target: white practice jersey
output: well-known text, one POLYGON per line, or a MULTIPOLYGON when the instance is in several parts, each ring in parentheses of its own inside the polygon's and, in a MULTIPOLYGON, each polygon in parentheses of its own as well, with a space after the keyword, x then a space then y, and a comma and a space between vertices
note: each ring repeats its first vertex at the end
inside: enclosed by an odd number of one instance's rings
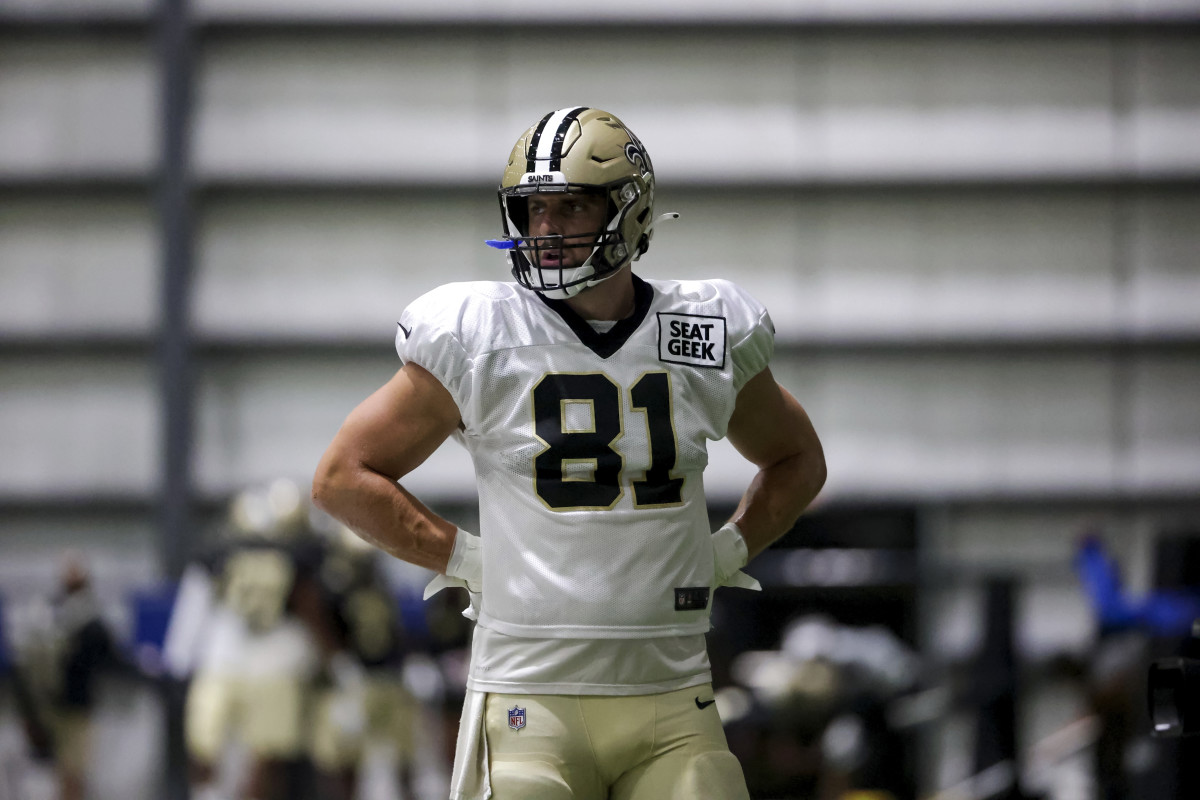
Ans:
POLYGON ((506 636, 540 639, 643 639, 700 635, 709 629, 713 562, 703 481, 708 441, 723 438, 741 386, 769 363, 774 331, 765 308, 729 281, 644 281, 635 277, 636 313, 601 334, 558 301, 551 301, 508 282, 451 283, 422 296, 402 313, 396 345, 401 359, 425 367, 451 392, 461 414, 464 428, 455 435, 473 457, 478 482, 484 574, 479 626, 506 636))

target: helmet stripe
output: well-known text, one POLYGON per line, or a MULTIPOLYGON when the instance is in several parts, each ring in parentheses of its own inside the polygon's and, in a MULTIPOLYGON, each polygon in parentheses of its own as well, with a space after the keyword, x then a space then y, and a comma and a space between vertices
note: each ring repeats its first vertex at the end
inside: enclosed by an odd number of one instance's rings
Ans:
POLYGON ((573 107, 550 113, 542 119, 530 141, 528 149, 527 172, 545 173, 560 170, 563 141, 571 125, 587 107, 573 107), (552 136, 545 135, 550 131, 554 132, 552 136))
POLYGON ((536 158, 540 140, 548 122, 555 113, 551 112, 545 115, 538 124, 535 131, 531 137, 526 151, 527 155, 527 161, 526 172, 534 172, 536 168, 535 158, 536 158))
POLYGON ((549 171, 561 171, 561 166, 562 146, 565 137, 572 123, 576 120, 580 113, 587 109, 584 107, 576 107, 565 115, 557 130, 553 140, 552 146, 551 161, 549 167, 549 171))

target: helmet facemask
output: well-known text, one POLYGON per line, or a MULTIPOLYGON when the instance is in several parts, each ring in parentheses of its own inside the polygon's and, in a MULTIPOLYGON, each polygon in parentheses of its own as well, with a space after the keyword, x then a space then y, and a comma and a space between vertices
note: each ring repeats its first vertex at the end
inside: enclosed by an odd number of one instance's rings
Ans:
POLYGON ((520 285, 552 299, 566 299, 612 276, 638 255, 623 236, 627 219, 641 194, 634 182, 628 181, 613 187, 575 185, 553 188, 542 186, 501 190, 500 196, 506 240, 510 242, 509 253, 512 274, 520 285), (605 220, 595 231, 566 235, 557 234, 529 236, 528 202, 534 195, 551 193, 604 195, 606 205, 605 220), (589 248, 588 256, 577 264, 567 266, 565 250, 589 248), (557 266, 544 266, 548 260, 557 266))

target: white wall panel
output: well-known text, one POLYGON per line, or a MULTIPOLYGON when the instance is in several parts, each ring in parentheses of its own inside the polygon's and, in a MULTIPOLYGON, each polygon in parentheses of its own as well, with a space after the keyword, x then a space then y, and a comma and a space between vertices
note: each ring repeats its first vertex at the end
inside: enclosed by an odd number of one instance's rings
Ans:
POLYGON ((1064 356, 1000 356, 984 359, 972 354, 946 354, 909 358, 853 356, 776 361, 774 372, 808 410, 824 442, 830 475, 825 492, 831 496, 882 494, 939 497, 990 492, 1042 494, 1114 486, 1117 453, 1113 433, 1115 409, 1112 394, 1113 367, 1106 360, 1082 360, 1064 356))
POLYGON ((157 320, 158 280, 157 268, 158 242, 150 207, 144 202, 114 198, 93 199, 58 197, 51 199, 0 199, 0 332, 38 333, 148 331, 157 320))
POLYGON ((594 34, 547 47, 531 48, 524 33, 508 32, 498 39, 497 63, 502 67, 489 76, 500 106, 521 131, 552 107, 581 104, 598 106, 616 114, 637 133, 649 151, 660 180, 669 183, 690 179, 755 181, 780 181, 809 169, 820 146, 820 129, 808 115, 822 98, 824 73, 820 43, 781 32, 749 36, 734 31, 668 36, 653 32, 594 34))
POLYGON ((212 42, 205 46, 197 93, 196 159, 201 172, 212 175, 333 174, 366 178, 405 176, 430 181, 454 181, 485 174, 496 181, 519 129, 496 136, 487 118, 481 115, 483 80, 491 68, 482 41, 467 35, 398 34, 367 39, 309 38, 212 42))
POLYGON ((1200 84, 1194 77, 1200 73, 1200 36, 1192 34, 1167 37, 1143 38, 1133 44, 1131 84, 1133 106, 1129 112, 1129 132, 1134 159, 1140 169, 1167 173, 1183 168, 1194 171, 1200 168, 1200 84))
POLYGON ((681 220, 661 226, 640 270, 656 277, 728 277, 742 284, 768 305, 781 338, 880 336, 951 338, 956 335, 1014 334, 1024 336, 1070 332, 1104 332, 1116 329, 1120 299, 1112 248, 1113 198, 1104 192, 1027 193, 1003 192, 889 193, 794 197, 782 194, 682 195, 677 191, 658 207, 682 212, 681 220))
POLYGON ((1200 331, 1200 225, 1200 200, 1187 190, 1142 190, 1131 198, 1110 190, 863 192, 795 196, 776 192, 695 194, 666 185, 657 207, 682 212, 681 220, 662 225, 639 271, 655 277, 729 277, 744 285, 768 305, 781 337, 929 337, 934 339, 981 335, 1018 336, 1183 332, 1200 331))
POLYGON ((823 206, 821 202, 773 193, 741 192, 692 193, 664 182, 656 200, 656 213, 678 211, 681 218, 663 223, 656 229, 649 252, 634 265, 634 271, 644 277, 662 279, 693 279, 726 278, 742 285, 768 307, 780 338, 792 337, 822 324, 812 319, 813 293, 819 291, 821 230, 818 216, 823 206))
POLYGON ((109 491, 148 492, 155 488, 159 437, 156 389, 150 367, 137 361, 108 359, 11 357, 0 361, 0 454, 0 491, 4 493, 58 496, 69 493, 109 491))
POLYGON ((652 33, 622 37, 621 43, 602 35, 572 43, 578 69, 555 47, 531 52, 519 34, 511 35, 506 107, 527 103, 530 85, 556 103, 586 102, 608 108, 633 127, 646 144, 663 179, 774 181, 832 177, 906 178, 933 175, 1069 174, 1110 167, 1114 154, 1109 82, 1111 52, 1104 41, 972 37, 963 41, 914 35, 892 38, 867 35, 743 34, 725 32, 661 38, 652 33), (596 74, 590 65, 605 62, 612 51, 653 54, 653 64, 629 57, 596 74), (631 97, 628 85, 643 89, 631 97))
POLYGON ((821 167, 834 174, 1056 174, 1086 172, 1110 166, 1114 153, 1110 103, 1111 49, 1104 39, 1041 36, 949 37, 932 35, 839 37, 822 43, 828 92, 818 115, 826 131, 826 156, 821 167))
MULTIPOLYGON (((320 457, 351 410, 392 376, 399 366, 388 341, 381 341, 380 360, 247 358, 212 364, 205 372, 198 394, 196 470, 198 484, 208 492, 222 492, 281 476, 308 483, 312 477, 320 457)), ((469 458, 459 446, 450 441, 406 481, 405 485, 423 496, 441 498, 474 497, 474 478, 469 458)))
POLYGON ((1102 331, 1112 326, 1115 297, 1111 240, 1112 200, 1103 193, 1053 195, 967 193, 962 194, 848 198, 827 203, 817 214, 820 221, 820 267, 809 302, 815 328, 942 336, 1011 333, 1027 336, 1068 331, 1102 331))
POLYGON ((1132 450, 1131 479, 1139 486, 1194 487, 1200 482, 1200 361, 1193 354, 1174 356, 1152 356, 1140 360, 1129 369, 1132 416, 1132 450))
MULTIPOLYGON (((311 38, 214 41, 204 51, 197 149, 201 170, 211 175, 287 173, 438 180, 493 180, 515 136, 547 110, 579 102, 604 107, 620 116, 644 139, 664 180, 785 182, 805 179, 1045 176, 1072 176, 1127 169, 1132 155, 1121 143, 1113 97, 1114 55, 1110 38, 1038 34, 952 38, 930 34, 902 35, 724 31, 665 36, 660 32, 581 31, 567 42, 530 47, 527 31, 506 29, 496 32, 389 33, 368 39, 311 38)), ((1157 155, 1154 169, 1194 166, 1188 139, 1157 155)), ((1174 128, 1149 125, 1149 135, 1174 128)))
POLYGON ((69 174, 75 171, 144 172, 153 162, 157 140, 156 80, 150 43, 95 39, 46 39, 6 36, 0 39, 0 173, 16 175, 69 174))
POLYGON ((424 292, 450 280, 509 279, 506 256, 484 245, 484 239, 499 236, 500 213, 493 194, 483 189, 474 197, 412 194, 401 198, 341 197, 270 199, 240 198, 214 204, 205 215, 200 237, 195 316, 200 330, 210 333, 298 334, 324 336, 357 335, 376 337, 385 349, 403 308, 424 292))
POLYGON ((1200 325, 1200 238, 1200 196, 1186 191, 1155 196, 1147 194, 1139 197, 1133 208, 1129 257, 1132 262, 1128 298, 1126 309, 1129 318, 1139 330, 1160 331, 1196 330, 1200 325))

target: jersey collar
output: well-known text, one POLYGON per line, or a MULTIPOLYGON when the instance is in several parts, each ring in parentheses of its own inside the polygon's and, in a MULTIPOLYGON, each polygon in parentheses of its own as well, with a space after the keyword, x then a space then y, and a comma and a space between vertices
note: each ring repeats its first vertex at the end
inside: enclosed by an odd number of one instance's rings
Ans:
POLYGON ((602 359, 606 359, 618 351, 643 322, 648 314, 655 293, 650 284, 631 273, 634 286, 635 300, 635 311, 628 317, 619 321, 609 330, 602 333, 597 331, 585 320, 581 317, 563 300, 549 299, 538 293, 537 298, 558 314, 577 336, 581 342, 602 359))

